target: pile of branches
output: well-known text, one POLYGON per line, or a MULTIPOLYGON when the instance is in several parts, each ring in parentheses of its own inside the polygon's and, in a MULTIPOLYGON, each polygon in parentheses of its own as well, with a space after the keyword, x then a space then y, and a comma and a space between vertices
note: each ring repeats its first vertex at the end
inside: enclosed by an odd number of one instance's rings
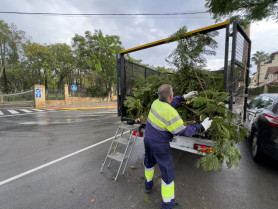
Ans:
POLYGON ((223 73, 215 73, 204 70, 206 60, 203 56, 204 54, 211 55, 216 53, 212 50, 208 50, 207 48, 213 49, 218 47, 214 37, 218 35, 217 32, 180 39, 186 31, 184 27, 171 37, 178 40, 178 46, 168 58, 168 62, 172 63, 178 70, 161 76, 154 76, 137 82, 132 90, 132 96, 128 97, 125 102, 129 116, 141 120, 146 120, 152 103, 157 97, 157 89, 163 84, 168 84, 173 85, 174 95, 182 95, 193 90, 199 92, 199 97, 182 102, 180 106, 176 108, 182 118, 187 124, 194 123, 201 123, 207 117, 213 120, 212 126, 205 133, 201 134, 203 138, 213 140, 215 143, 213 147, 213 151, 200 158, 197 162, 197 167, 202 167, 205 171, 212 170, 220 170, 225 162, 227 167, 238 166, 241 158, 240 152, 237 145, 247 136, 247 132, 235 114, 225 107, 225 102, 229 100, 229 94, 223 90, 223 73))

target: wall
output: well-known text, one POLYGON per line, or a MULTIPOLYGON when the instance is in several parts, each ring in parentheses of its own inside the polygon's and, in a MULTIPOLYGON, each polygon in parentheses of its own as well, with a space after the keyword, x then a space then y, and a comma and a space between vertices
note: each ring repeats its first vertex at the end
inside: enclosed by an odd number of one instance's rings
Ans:
POLYGON ((261 65, 260 69, 260 73, 259 80, 260 84, 259 84, 260 86, 264 85, 265 81, 265 77, 268 67, 271 67, 278 66, 278 54, 274 54, 274 58, 271 63, 264 64, 264 62, 261 62, 260 67, 261 65))
MULTIPOLYGON (((35 85, 34 88, 40 88, 41 90, 41 98, 36 98, 36 96, 34 94, 35 100, 35 108, 43 108, 51 106, 55 106, 72 104, 89 103, 107 102, 108 98, 106 97, 99 98, 87 97, 69 97, 68 94, 68 85, 66 85, 64 86, 64 90, 65 100, 46 100, 45 97, 45 89, 44 85, 35 85)), ((117 96, 113 96, 112 94, 111 99, 111 101, 117 101, 117 96)))
MULTIPOLYGON (((73 104, 90 103, 106 102, 108 99, 107 97, 101 98, 83 97, 67 97, 67 99, 63 100, 46 100, 46 106, 55 106, 62 105, 73 104)), ((111 99, 111 101, 117 101, 117 96, 112 96, 111 99)))

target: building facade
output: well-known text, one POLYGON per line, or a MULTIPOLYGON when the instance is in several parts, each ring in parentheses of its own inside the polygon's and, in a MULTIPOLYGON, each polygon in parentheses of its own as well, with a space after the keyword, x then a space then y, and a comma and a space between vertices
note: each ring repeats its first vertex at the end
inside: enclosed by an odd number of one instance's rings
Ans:
POLYGON ((276 67, 268 67, 265 77, 265 83, 266 85, 271 84, 278 84, 278 66, 274 66, 276 67))
POLYGON ((252 76, 250 83, 249 84, 249 88, 253 88, 257 87, 257 72, 256 72, 252 74, 253 78, 252 76))
POLYGON ((265 62, 261 62, 260 65, 260 69, 261 70, 257 69, 257 78, 256 77, 257 82, 257 86, 263 86, 274 81, 277 75, 275 72, 274 71, 276 70, 273 70, 278 68, 278 50, 270 55, 270 60, 265 62), (259 71, 261 72, 258 73, 258 71, 259 71), (268 76, 267 74, 268 71, 268 76), (276 75, 274 75, 275 73, 276 75))

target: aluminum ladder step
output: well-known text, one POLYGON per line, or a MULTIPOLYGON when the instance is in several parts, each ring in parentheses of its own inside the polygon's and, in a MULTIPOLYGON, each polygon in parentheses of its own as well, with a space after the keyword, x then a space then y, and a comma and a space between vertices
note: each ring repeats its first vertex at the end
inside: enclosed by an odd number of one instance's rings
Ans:
POLYGON ((118 152, 114 152, 110 154, 107 156, 107 157, 111 159, 115 160, 119 162, 121 162, 128 157, 123 155, 125 154, 118 152))
POLYGON ((137 135, 141 125, 139 124, 130 125, 126 124, 121 124, 118 128, 115 135, 114 139, 113 139, 105 159, 102 165, 100 172, 102 173, 107 160, 109 158, 109 162, 107 167, 109 168, 112 161, 113 160, 120 162, 120 164, 118 168, 117 173, 114 179, 116 181, 120 171, 123 165, 123 168, 122 175, 124 174, 127 164, 128 161, 133 149, 136 140, 138 136, 136 135, 131 135, 136 131, 137 131, 137 135), (128 137, 123 137, 124 131, 130 132, 128 137), (124 154, 118 151, 124 146, 125 146, 124 150, 124 154), (112 150, 113 147, 113 152, 112 150))
POLYGON ((134 142, 132 140, 131 142, 129 139, 122 137, 118 137, 120 138, 117 138, 113 141, 119 143, 119 144, 128 145, 129 141, 130 141, 130 145, 132 143, 134 142))
POLYGON ((126 130, 135 130, 139 128, 140 126, 140 124, 129 125, 125 124, 124 125, 120 125, 119 128, 119 129, 126 130))

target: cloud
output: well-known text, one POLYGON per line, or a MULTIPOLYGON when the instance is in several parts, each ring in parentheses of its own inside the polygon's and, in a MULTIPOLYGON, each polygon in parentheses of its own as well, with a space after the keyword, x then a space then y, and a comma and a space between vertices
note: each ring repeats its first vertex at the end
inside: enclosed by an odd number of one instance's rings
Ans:
MULTIPOLYGON (((15 23, 19 29, 24 31, 33 38, 32 40, 41 44, 62 43, 71 44, 72 37, 76 34, 83 35, 85 31, 101 30, 105 34, 119 36, 125 49, 159 40, 168 37, 185 25, 189 31, 201 28, 216 23, 211 18, 209 14, 203 14, 171 17, 167 16, 104 16, 90 17, 46 16, 16 15, 0 14, 0 18, 9 23, 15 23)), ((205 0, 174 0, 170 1, 162 0, 144 0, 138 1, 120 0, 116 1, 106 0, 58 0, 47 0, 43 1, 29 0, 1 0, 1 11, 43 12, 70 13, 157 13, 184 12, 205 11, 205 0)), ((263 21, 251 25, 252 54, 256 51, 263 50, 269 53, 274 51, 278 51, 278 24, 273 21, 263 21)), ((161 65, 167 65, 165 59, 173 50, 176 44, 167 44, 142 51, 130 54, 134 58, 143 60, 143 62, 154 66, 161 65)), ((222 31, 218 38, 219 46, 216 57, 208 57, 208 68, 213 69, 221 67, 222 59, 224 59, 224 36, 222 31)))

